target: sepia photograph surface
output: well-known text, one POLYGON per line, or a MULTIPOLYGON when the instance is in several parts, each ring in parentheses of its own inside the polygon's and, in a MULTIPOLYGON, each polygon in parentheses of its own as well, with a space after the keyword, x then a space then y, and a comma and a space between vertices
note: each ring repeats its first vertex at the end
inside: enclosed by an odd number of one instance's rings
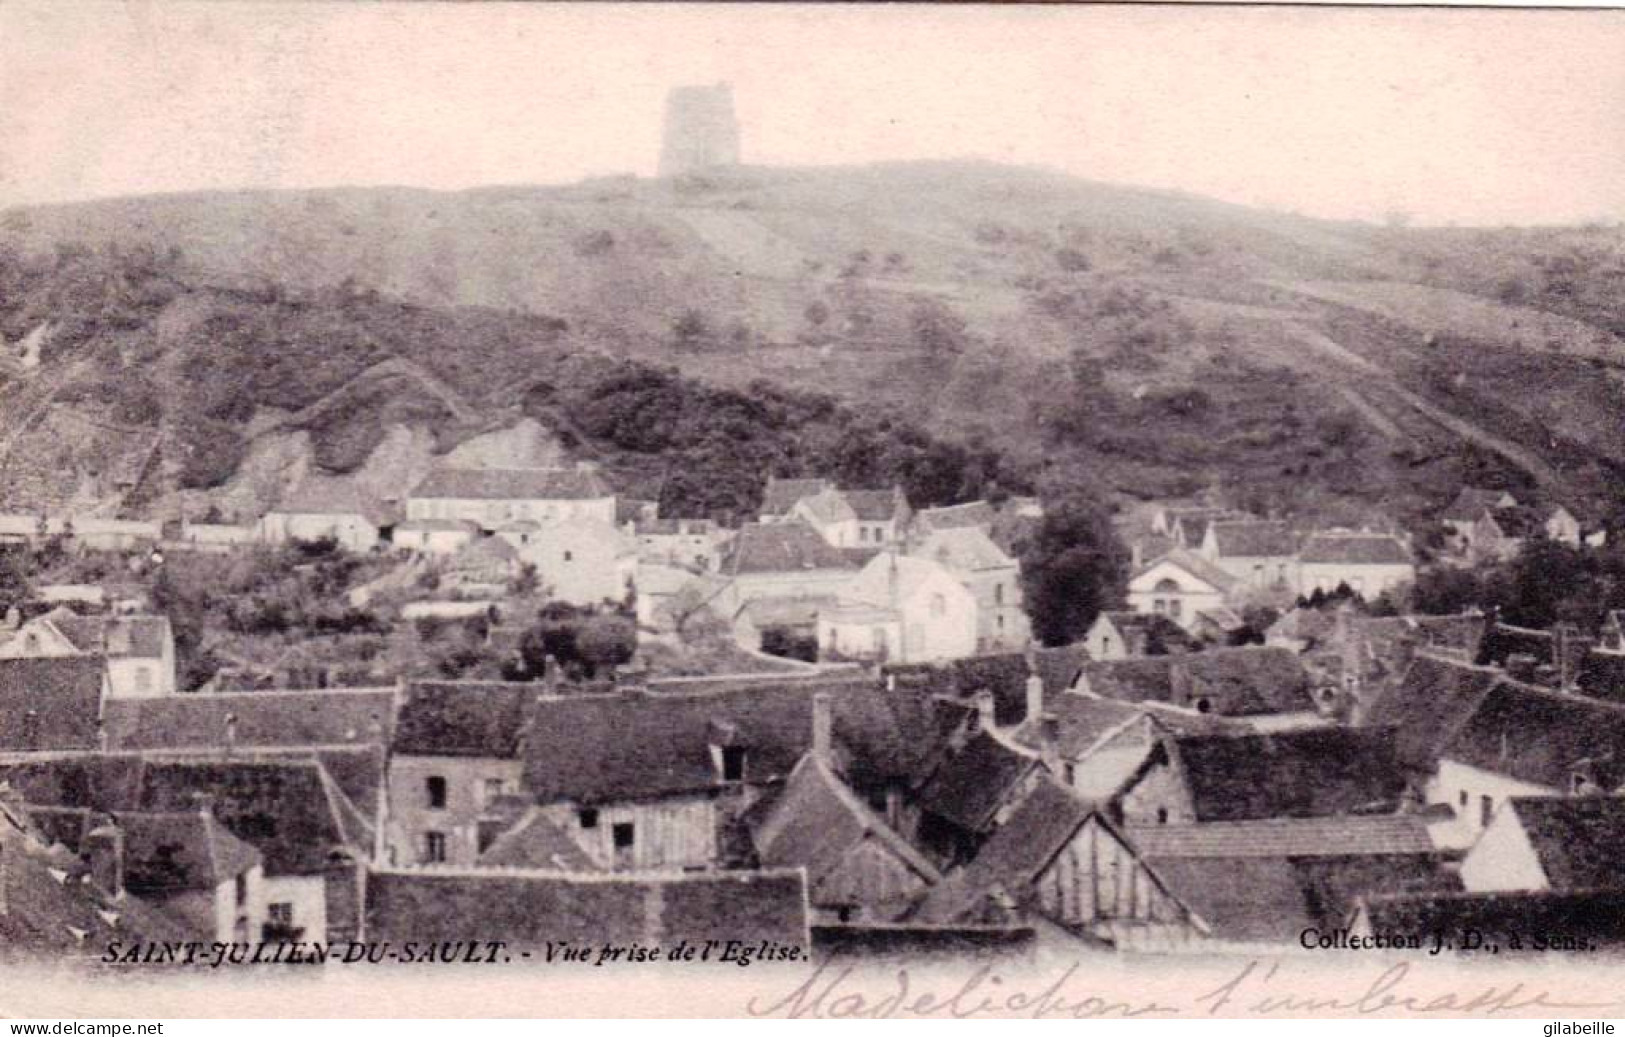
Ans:
POLYGON ((1113 5, 26 3, 0 4, 0 1014, 11 1018, 672 1017, 840 1018, 1600 1017, 1625 1015, 1625 22, 1620 10, 1113 5))

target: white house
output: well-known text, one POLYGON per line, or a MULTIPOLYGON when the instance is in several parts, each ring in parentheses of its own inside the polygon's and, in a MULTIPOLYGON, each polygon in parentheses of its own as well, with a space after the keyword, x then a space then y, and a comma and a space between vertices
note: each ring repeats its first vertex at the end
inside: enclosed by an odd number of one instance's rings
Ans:
POLYGON ((23 624, 9 641, 0 644, 0 658, 44 658, 70 656, 100 656, 105 657, 109 694, 116 697, 149 697, 176 693, 176 662, 173 632, 168 618, 160 615, 82 616, 63 606, 23 624))
POLYGON ((718 597, 717 610, 721 615, 734 616, 746 603, 760 599, 829 597, 839 594, 861 566, 858 556, 830 546, 806 523, 797 519, 747 525, 740 529, 722 557, 720 574, 728 585, 718 597))
POLYGON ((380 542, 382 530, 390 521, 381 503, 369 497, 347 481, 317 477, 306 480, 260 520, 260 538, 269 543, 332 539, 351 551, 368 552, 380 542))
POLYGON ((446 556, 453 555, 480 534, 479 526, 471 521, 444 519, 409 519, 395 527, 392 543, 398 548, 427 555, 446 556))
POLYGON ((1199 554, 1230 574, 1248 588, 1259 590, 1278 589, 1294 591, 1298 584, 1297 571, 1298 566, 1296 537, 1284 522, 1250 520, 1240 521, 1226 520, 1208 522, 1199 554))
POLYGON ((1625 844, 1625 797, 1590 795, 1576 797, 1510 798, 1498 811, 1462 863, 1460 873, 1464 887, 1471 892, 1540 891, 1568 891, 1618 887, 1625 883, 1625 862, 1619 851, 1625 844))
POLYGON ((540 584, 553 599, 579 605, 594 605, 621 601, 634 586, 637 563, 636 544, 612 522, 586 515, 566 521, 543 523, 532 539, 517 548, 520 563, 534 565, 540 584))
POLYGON ((1304 544, 1299 556, 1299 591, 1304 595, 1316 591, 1331 592, 1343 585, 1368 600, 1400 585, 1414 581, 1415 568, 1410 549, 1395 536, 1380 533, 1332 531, 1312 534, 1304 544))
POLYGON ((789 516, 807 522, 832 546, 843 548, 877 548, 899 543, 907 527, 909 515, 908 505, 901 489, 866 491, 842 490, 827 486, 815 494, 801 499, 792 506, 789 516))
POLYGON ((1134 611, 1164 615, 1189 631, 1196 623, 1199 613, 1224 607, 1231 593, 1237 589, 1238 582, 1234 576, 1193 552, 1177 548, 1144 566, 1129 579, 1127 590, 1127 602, 1134 611))
POLYGON ((525 519, 543 524, 579 521, 594 521, 614 525, 616 518, 615 495, 593 465, 583 462, 572 468, 520 469, 487 468, 479 469, 441 468, 429 473, 412 491, 407 500, 407 519, 468 520, 490 532, 507 523, 525 519))
POLYGON ((978 639, 983 649, 990 651, 1023 647, 1030 638, 1030 624, 1023 608, 1019 563, 994 543, 984 531, 974 526, 939 529, 927 534, 909 554, 941 564, 956 576, 976 598, 978 614, 978 639))
POLYGON ((949 570, 934 561, 887 551, 873 558, 844 589, 835 607, 818 614, 818 641, 824 651, 849 656, 909 662, 962 658, 976 654, 978 641, 977 603, 974 594, 949 570))

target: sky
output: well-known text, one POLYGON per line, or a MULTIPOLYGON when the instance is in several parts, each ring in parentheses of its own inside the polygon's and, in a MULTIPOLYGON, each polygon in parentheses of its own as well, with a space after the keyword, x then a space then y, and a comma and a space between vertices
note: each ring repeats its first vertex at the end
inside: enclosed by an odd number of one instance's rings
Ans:
POLYGON ((1055 169, 1091 179, 1169 189, 1328 218, 1378 219, 1401 212, 1416 223, 1527 224, 1625 218, 1625 12, 1159 6, 665 5, 80 2, 5 0, 0 10, 0 206, 182 190, 397 184, 449 190, 489 184, 563 183, 594 175, 654 174, 664 95, 674 85, 728 81, 733 87, 749 164, 824 165, 970 156, 1055 169))

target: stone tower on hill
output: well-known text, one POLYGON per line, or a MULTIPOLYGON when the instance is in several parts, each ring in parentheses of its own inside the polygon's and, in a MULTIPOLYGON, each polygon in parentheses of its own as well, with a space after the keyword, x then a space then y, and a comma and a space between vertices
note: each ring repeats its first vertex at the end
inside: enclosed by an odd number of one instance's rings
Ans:
POLYGON ((726 82, 713 85, 677 87, 667 97, 659 175, 663 177, 678 176, 707 169, 738 164, 740 159, 740 131, 734 111, 731 87, 726 82))

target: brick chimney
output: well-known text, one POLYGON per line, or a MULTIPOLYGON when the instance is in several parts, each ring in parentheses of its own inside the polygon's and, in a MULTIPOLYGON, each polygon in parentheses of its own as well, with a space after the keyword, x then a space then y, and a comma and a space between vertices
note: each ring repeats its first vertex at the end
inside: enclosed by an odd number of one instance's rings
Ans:
POLYGON ((125 857, 124 832, 114 823, 108 823, 93 830, 86 835, 82 847, 82 853, 88 861, 91 879, 105 894, 116 899, 123 896, 125 879, 125 857))
POLYGON ((1041 677, 1035 673, 1030 673, 1026 680, 1025 687, 1025 717, 1029 723, 1036 723, 1044 718, 1044 686, 1041 677))
POLYGON ((814 694, 812 702, 812 752, 817 760, 830 766, 833 762, 833 697, 827 692, 819 692, 814 694))
POLYGON ((1058 780, 1064 780, 1064 770, 1059 750, 1060 730, 1060 719, 1053 714, 1039 714, 1037 723, 1039 742, 1040 758, 1046 769, 1058 780))

